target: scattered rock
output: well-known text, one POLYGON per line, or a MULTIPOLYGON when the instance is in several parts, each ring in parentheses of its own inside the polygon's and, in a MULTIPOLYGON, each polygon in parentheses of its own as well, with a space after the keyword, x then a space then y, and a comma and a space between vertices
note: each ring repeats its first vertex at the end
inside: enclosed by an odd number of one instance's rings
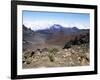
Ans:
POLYGON ((38 49, 34 51, 33 49, 33 51, 29 51, 23 55, 23 62, 24 68, 30 67, 34 68, 32 67, 42 67, 40 66, 49 67, 55 67, 59 66, 59 67, 63 66, 61 67, 70 66, 82 66, 89 65, 89 61, 90 63, 89 58, 90 58, 89 53, 89 47, 85 47, 87 46, 84 44, 80 45, 74 45, 70 48, 66 49, 67 48, 63 49, 59 49, 61 50, 54 48, 48 49, 46 48, 42 49, 38 49))

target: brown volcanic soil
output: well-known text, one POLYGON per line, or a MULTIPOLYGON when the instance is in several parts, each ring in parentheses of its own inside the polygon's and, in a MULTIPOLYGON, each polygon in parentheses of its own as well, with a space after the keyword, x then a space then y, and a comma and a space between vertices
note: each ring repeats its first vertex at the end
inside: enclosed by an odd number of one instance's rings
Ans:
POLYGON ((39 50, 25 52, 23 55, 23 63, 22 67, 25 69, 30 68, 47 67, 62 67, 77 66, 85 66, 89 65, 90 60, 89 53, 89 44, 88 43, 84 44, 78 45, 73 45, 72 47, 67 49, 63 49, 59 47, 53 48, 51 45, 50 48, 47 48, 39 50))

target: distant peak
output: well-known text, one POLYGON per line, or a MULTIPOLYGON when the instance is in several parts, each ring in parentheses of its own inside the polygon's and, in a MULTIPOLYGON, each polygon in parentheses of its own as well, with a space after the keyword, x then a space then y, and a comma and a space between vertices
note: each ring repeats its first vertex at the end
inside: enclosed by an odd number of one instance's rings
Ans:
POLYGON ((62 27, 60 24, 55 24, 52 26, 57 26, 62 27))
POLYGON ((74 27, 71 29, 78 30, 78 28, 76 27, 74 27))
POLYGON ((64 28, 62 26, 58 24, 55 24, 51 26, 51 29, 59 29, 64 28))

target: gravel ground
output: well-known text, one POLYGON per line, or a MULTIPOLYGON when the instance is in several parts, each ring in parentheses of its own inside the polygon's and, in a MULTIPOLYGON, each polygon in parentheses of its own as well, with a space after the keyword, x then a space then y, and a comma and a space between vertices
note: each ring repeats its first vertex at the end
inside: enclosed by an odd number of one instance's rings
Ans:
POLYGON ((23 57, 22 61, 23 59, 23 64, 22 66, 24 69, 31 68, 47 67, 63 67, 78 66, 88 66, 90 62, 89 59, 90 61, 89 52, 89 44, 83 44, 79 45, 74 45, 70 48, 66 49, 62 49, 60 48, 53 50, 52 47, 50 51, 50 49, 38 50, 36 51, 32 50, 34 51, 29 51, 23 54, 23 56, 21 57, 23 57))

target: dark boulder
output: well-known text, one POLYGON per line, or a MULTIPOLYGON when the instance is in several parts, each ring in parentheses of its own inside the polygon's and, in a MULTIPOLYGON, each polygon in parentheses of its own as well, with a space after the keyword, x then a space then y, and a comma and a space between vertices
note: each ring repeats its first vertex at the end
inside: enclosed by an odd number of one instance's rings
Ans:
POLYGON ((42 53, 42 50, 40 49, 35 50, 39 52, 42 53))
POLYGON ((30 55, 31 58, 35 53, 33 50, 30 55))

